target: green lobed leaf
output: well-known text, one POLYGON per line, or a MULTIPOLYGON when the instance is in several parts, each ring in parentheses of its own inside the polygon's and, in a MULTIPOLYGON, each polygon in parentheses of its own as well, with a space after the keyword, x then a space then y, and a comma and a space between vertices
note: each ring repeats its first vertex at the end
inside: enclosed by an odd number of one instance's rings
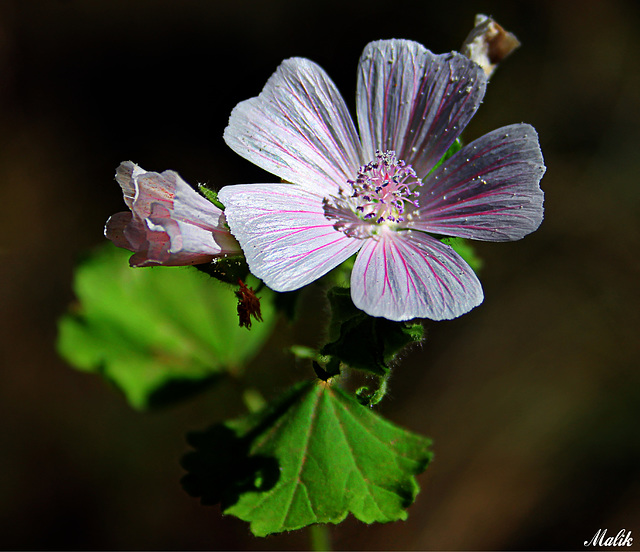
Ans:
POLYGON ((444 243, 452 247, 469 265, 475 272, 479 272, 483 265, 483 260, 476 254, 474 249, 469 240, 458 238, 448 237, 440 240, 444 243))
POLYGON ((433 167, 429 173, 430 174, 440 167, 442 164, 456 153, 463 147, 463 143, 460 138, 457 138, 447 151, 444 154, 437 164, 433 167))
POLYGON ((321 354, 335 357, 351 367, 381 375, 386 374, 390 368, 390 364, 398 353, 409 344, 419 342, 423 339, 424 329, 419 322, 394 322, 384 318, 372 317, 355 307, 351 299, 350 290, 346 288, 334 287, 328 291, 328 297, 331 307, 332 317, 330 325, 330 342, 321 349, 321 354))
POLYGON ((129 268, 128 261, 130 252, 108 244, 78 267, 75 275, 74 288, 78 301, 59 321, 58 352, 72 365, 81 370, 100 373, 122 390, 131 405, 140 409, 161 405, 195 392, 230 371, 239 371, 257 352, 272 331, 276 319, 272 305, 272 293, 266 289, 261 291, 263 323, 254 323, 250 331, 238 326, 237 303, 233 288, 188 267, 129 268))
POLYGON ((259 413, 219 424, 203 432, 190 434, 187 441, 197 450, 184 456, 182 463, 187 472, 181 483, 189 494, 200 497, 203 504, 221 503, 223 513, 233 515, 250 523, 253 534, 259 536, 298 529, 315 523, 339 523, 350 513, 365 523, 397 521, 407 519, 407 507, 414 501, 419 489, 415 476, 425 470, 432 457, 430 440, 400 428, 376 414, 339 389, 322 382, 315 381, 298 384, 259 413))

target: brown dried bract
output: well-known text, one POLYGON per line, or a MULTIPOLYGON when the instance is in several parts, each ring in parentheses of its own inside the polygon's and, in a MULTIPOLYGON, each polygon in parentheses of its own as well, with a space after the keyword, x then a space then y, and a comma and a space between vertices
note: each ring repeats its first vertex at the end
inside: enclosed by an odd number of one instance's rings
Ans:
POLYGON ((238 280, 239 288, 235 293, 235 294, 238 299, 237 311, 239 319, 239 326, 250 329, 252 323, 251 320, 252 315, 256 321, 263 321, 261 314, 260 299, 255 294, 253 288, 247 286, 242 280, 238 280))
POLYGON ((488 78, 492 75, 498 64, 520 45, 520 43, 513 33, 508 32, 491 18, 485 15, 477 14, 475 21, 475 26, 464 41, 461 49, 461 53, 480 65, 483 69, 488 78))

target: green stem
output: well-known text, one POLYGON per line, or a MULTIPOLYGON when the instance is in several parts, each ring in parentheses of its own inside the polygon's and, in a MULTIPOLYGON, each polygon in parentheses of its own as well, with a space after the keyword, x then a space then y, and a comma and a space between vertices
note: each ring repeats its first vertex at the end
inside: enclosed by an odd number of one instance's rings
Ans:
POLYGON ((388 381, 391 375, 391 371, 388 371, 386 374, 378 377, 378 387, 375 391, 371 391, 367 386, 362 387, 356 391, 356 396, 359 402, 365 406, 373 407, 379 403, 384 397, 386 393, 388 385, 388 381))
POLYGON ((314 524, 309 527, 311 546, 311 550, 318 552, 327 552, 331 550, 330 537, 329 528, 327 524, 314 524))
POLYGON ((379 382, 379 387, 377 391, 373 395, 369 406, 374 406, 380 402, 384 397, 386 393, 389 379, 391 375, 391 370, 384 375, 384 376, 380 377, 379 382))

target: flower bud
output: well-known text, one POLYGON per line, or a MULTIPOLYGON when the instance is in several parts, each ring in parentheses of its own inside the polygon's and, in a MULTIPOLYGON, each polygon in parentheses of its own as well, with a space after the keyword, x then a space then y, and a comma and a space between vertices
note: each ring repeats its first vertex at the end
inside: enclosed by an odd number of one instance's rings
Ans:
POLYGON ((121 163, 116 172, 116 179, 122 188, 125 201, 131 212, 119 212, 110 217, 105 226, 105 236, 118 246, 135 252, 130 259, 130 265, 136 267, 160 265, 172 266, 201 264, 209 262, 215 258, 242 254, 240 247, 227 228, 224 212, 193 189, 174 171, 166 171, 162 173, 148 172, 130 161, 121 163))

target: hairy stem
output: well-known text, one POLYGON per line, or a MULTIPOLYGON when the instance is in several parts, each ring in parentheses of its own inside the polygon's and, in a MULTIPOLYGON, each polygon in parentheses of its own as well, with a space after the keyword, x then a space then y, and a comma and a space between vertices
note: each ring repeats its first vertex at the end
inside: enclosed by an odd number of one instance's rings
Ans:
POLYGON ((311 550, 318 552, 327 551, 331 550, 329 527, 327 524, 314 524, 309 527, 311 546, 311 550))

